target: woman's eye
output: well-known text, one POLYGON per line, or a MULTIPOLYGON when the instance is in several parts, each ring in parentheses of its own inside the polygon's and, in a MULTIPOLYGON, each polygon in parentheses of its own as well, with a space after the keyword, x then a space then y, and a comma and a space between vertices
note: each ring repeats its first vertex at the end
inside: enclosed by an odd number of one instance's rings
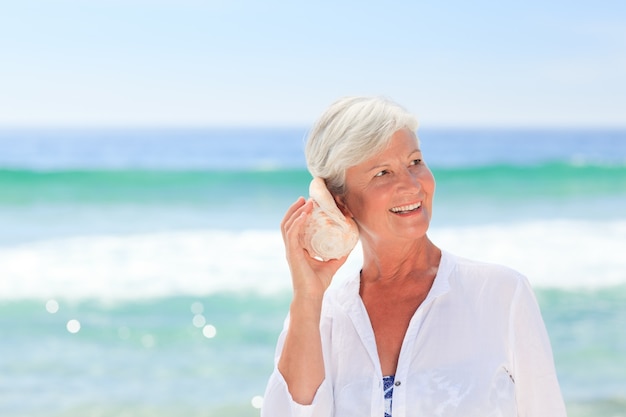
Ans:
POLYGON ((375 174, 375 177, 381 177, 387 174, 388 172, 387 170, 383 170, 375 174))
POLYGON ((415 159, 411 161, 411 165, 420 165, 422 162, 422 160, 420 159, 415 159))

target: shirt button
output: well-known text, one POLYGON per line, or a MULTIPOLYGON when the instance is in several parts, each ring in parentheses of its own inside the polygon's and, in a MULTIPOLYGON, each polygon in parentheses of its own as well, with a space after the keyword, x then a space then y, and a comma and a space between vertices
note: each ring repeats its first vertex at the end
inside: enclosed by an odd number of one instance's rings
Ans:
POLYGON ((397 387, 401 385, 401 382, 399 381, 397 381, 393 384, 397 387))

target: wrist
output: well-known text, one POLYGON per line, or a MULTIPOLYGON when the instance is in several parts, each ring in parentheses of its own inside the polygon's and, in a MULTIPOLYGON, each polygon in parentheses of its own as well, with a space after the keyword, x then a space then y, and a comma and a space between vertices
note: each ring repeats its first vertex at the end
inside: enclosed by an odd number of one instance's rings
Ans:
POLYGON ((295 292, 290 306, 290 315, 292 319, 297 318, 305 319, 308 318, 312 318, 319 322, 320 315, 323 301, 323 294, 318 295, 312 294, 306 294, 295 292))

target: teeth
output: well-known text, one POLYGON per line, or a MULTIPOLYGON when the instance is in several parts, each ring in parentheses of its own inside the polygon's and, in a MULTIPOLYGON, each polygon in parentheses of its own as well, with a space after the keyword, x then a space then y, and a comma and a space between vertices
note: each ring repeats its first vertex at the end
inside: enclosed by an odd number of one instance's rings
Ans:
POLYGON ((421 206, 421 202, 415 204, 402 206, 391 208, 391 212, 398 213, 411 211, 417 209, 421 206))

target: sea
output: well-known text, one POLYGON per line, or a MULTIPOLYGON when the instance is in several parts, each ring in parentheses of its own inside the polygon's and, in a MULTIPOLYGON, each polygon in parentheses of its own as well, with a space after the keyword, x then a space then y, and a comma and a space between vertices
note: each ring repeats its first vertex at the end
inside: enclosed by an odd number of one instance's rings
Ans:
MULTIPOLYGON (((4 417, 175 417, 259 417, 266 382, 273 368, 274 347, 291 299, 290 277, 278 226, 288 206, 300 196, 307 196, 309 177, 302 154, 308 128, 5 128, 0 131, 0 415, 4 417)), ((461 256, 508 265, 526 274, 535 290, 551 340, 557 372, 570 417, 626 417, 626 129, 466 129, 424 128, 419 131, 424 156, 438 181, 429 236, 439 247, 461 256)), ((359 268, 361 258, 358 246, 334 279, 337 283, 359 268)))

